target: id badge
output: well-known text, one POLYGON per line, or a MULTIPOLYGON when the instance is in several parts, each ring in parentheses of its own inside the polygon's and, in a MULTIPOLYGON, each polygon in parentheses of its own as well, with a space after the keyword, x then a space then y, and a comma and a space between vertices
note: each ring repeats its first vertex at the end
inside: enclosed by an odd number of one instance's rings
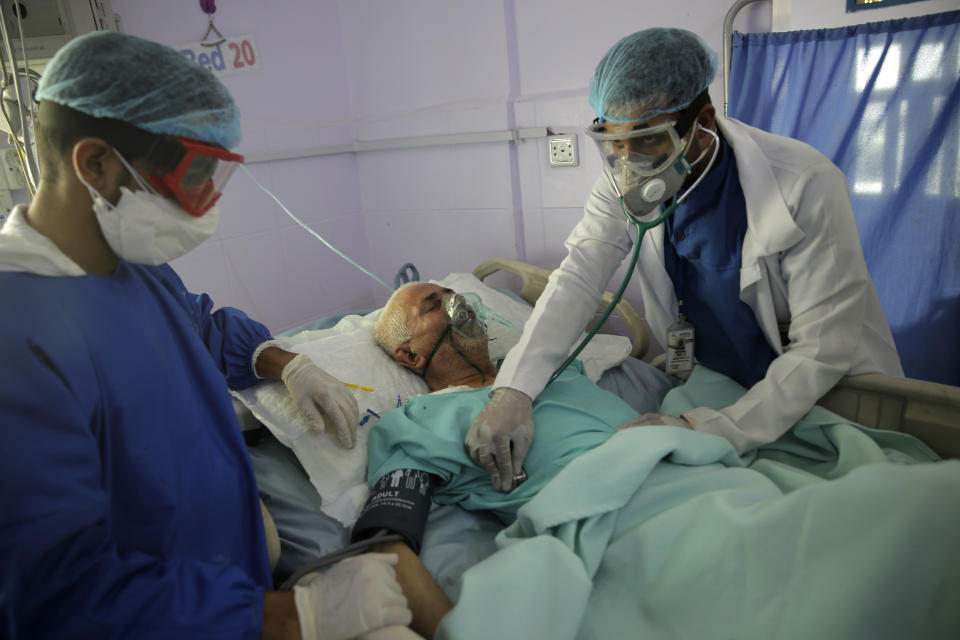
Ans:
POLYGON ((685 320, 684 314, 680 314, 678 321, 669 327, 667 331, 667 347, 665 371, 671 374, 683 374, 691 372, 694 364, 695 331, 693 326, 685 320))

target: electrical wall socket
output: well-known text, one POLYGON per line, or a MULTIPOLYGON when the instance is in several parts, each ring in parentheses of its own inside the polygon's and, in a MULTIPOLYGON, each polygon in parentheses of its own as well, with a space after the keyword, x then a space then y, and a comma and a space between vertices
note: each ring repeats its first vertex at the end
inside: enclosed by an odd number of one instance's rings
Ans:
POLYGON ((548 144, 548 161, 550 166, 561 167, 574 167, 579 165, 578 156, 577 136, 573 135, 571 136, 552 136, 547 138, 548 144))

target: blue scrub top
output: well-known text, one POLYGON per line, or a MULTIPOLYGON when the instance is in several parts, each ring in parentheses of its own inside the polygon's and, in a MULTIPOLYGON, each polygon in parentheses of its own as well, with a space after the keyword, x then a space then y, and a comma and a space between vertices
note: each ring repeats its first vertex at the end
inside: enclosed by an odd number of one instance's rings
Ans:
POLYGON ((171 267, 122 264, 109 276, 50 277, 25 273, 0 273, 0 296, 5 311, 0 316, 0 452, 3 495, 0 511, 0 636, 7 638, 258 638, 264 591, 272 586, 255 481, 225 382, 241 388, 256 381, 250 362, 255 346, 270 338, 268 330, 233 308, 213 312, 210 297, 189 293, 171 267))
POLYGON ((748 389, 763 378, 770 363, 776 356, 762 332, 752 309, 740 299, 740 271, 743 239, 747 229, 746 205, 734 156, 728 143, 721 137, 721 149, 717 164, 664 224, 664 265, 674 285, 675 296, 682 304, 681 311, 695 328, 695 357, 698 362, 733 379, 748 389))

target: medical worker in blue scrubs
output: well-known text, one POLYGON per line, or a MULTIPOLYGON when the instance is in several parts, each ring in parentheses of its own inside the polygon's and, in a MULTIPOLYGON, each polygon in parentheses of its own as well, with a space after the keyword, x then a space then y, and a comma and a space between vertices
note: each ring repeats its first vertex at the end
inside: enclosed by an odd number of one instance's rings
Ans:
POLYGON ((227 150, 240 142, 239 112, 228 92, 211 73, 163 45, 122 34, 104 31, 72 40, 50 61, 39 85, 38 141, 42 176, 34 201, 14 211, 0 233, 0 461, 0 635, 7 640, 26 638, 352 638, 372 629, 410 622, 410 614, 394 573, 395 556, 371 554, 352 558, 290 593, 274 593, 255 481, 227 389, 281 378, 303 408, 344 447, 353 446, 358 407, 343 385, 304 357, 276 348, 267 329, 234 308, 214 309, 209 296, 190 294, 166 262, 186 253, 216 231, 219 191, 242 157, 227 150))
POLYGON ((637 267, 647 323, 660 346, 667 350, 670 329, 692 325, 696 361, 736 380, 749 390, 737 403, 720 410, 698 407, 681 416, 643 415, 629 425, 671 424, 726 437, 740 453, 779 438, 845 375, 875 372, 903 376, 898 354, 861 250, 845 177, 825 156, 802 142, 771 134, 717 114, 707 90, 716 73, 716 54, 695 34, 680 29, 654 28, 631 34, 615 44, 600 61, 590 85, 590 103, 598 117, 587 133, 599 146, 605 165, 587 200, 584 215, 567 240, 568 255, 550 277, 518 344, 503 362, 487 407, 476 418, 465 440, 473 458, 490 472, 495 485, 508 492, 534 435, 531 404, 593 316, 605 287, 634 244, 625 210, 644 223, 653 220, 676 199, 681 202, 667 222, 645 233, 637 267))

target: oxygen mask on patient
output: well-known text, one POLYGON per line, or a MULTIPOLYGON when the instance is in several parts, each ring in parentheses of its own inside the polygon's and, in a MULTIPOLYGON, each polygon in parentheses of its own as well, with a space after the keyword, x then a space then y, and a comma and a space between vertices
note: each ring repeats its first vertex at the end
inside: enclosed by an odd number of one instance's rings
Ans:
POLYGON ((475 293, 470 292, 462 294, 446 294, 443 299, 443 307, 448 318, 453 331, 468 339, 478 339, 487 336, 487 326, 489 322, 496 322, 505 326, 518 333, 521 331, 508 320, 497 314, 483 303, 480 297, 475 293))
POLYGON ((452 331, 465 338, 473 340, 484 338, 486 334, 486 327, 477 314, 460 294, 445 294, 442 299, 442 307, 449 321, 449 327, 452 331))

